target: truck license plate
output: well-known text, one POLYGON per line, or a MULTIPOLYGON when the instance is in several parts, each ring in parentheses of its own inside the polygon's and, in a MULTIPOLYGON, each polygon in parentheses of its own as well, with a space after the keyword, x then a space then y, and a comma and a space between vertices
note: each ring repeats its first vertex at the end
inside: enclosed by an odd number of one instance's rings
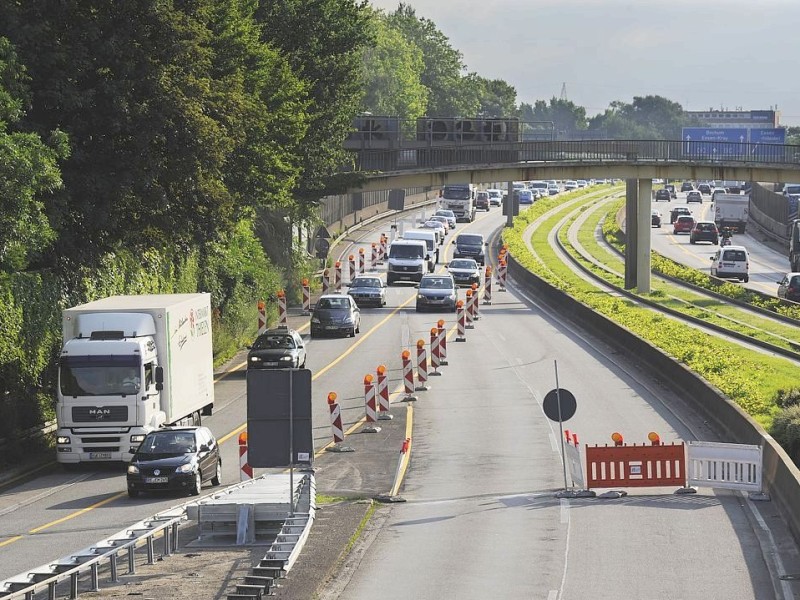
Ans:
POLYGON ((107 452, 90 452, 89 454, 89 458, 92 459, 111 459, 111 453, 107 452))
POLYGON ((145 483, 150 484, 167 483, 168 481, 168 477, 147 477, 149 478, 145 478, 145 483))

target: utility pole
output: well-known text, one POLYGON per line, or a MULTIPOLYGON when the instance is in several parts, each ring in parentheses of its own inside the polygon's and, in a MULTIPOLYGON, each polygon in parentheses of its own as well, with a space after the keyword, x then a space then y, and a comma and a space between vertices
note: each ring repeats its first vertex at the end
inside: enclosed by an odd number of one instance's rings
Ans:
POLYGON ((562 85, 560 95, 560 100, 563 101, 568 101, 566 85, 566 82, 562 82, 562 85))

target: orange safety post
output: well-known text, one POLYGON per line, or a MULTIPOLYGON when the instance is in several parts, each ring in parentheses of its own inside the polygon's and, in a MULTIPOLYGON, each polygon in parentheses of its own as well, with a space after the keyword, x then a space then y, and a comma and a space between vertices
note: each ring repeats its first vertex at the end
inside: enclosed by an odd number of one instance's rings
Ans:
POLYGON ((445 327, 445 322, 442 318, 437 321, 437 325, 439 337, 440 359, 440 366, 448 366, 447 357, 447 333, 445 327))
POLYGON ((240 433, 238 437, 240 465, 240 481, 245 481, 253 478, 253 470, 248 461, 248 439, 247 432, 245 431, 240 433))

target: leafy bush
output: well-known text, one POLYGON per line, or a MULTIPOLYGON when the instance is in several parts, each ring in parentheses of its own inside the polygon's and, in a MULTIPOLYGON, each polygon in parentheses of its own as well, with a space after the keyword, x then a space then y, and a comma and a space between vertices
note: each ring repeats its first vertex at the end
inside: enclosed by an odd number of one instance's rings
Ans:
POLYGON ((800 405, 793 405, 786 408, 782 409, 774 419, 771 429, 771 434, 775 439, 786 451, 796 464, 800 464, 800 405))

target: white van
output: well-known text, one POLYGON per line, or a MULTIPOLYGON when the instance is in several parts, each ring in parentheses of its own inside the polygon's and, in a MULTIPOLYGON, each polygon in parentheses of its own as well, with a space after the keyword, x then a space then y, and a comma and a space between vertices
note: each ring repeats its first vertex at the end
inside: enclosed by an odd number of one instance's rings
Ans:
POLYGON ((427 250, 436 265, 439 261, 439 257, 438 240, 436 232, 431 229, 417 229, 404 232, 403 237, 404 240, 421 240, 426 242, 427 250))
POLYGON ((399 239, 392 242, 388 252, 387 285, 392 285, 397 281, 408 281, 419 282, 426 271, 432 272, 434 267, 424 240, 411 240, 399 239))
POLYGON ((749 255, 747 249, 743 246, 738 246, 731 245, 724 246, 717 250, 711 258, 711 275, 720 278, 736 278, 744 282, 749 282, 749 255))

